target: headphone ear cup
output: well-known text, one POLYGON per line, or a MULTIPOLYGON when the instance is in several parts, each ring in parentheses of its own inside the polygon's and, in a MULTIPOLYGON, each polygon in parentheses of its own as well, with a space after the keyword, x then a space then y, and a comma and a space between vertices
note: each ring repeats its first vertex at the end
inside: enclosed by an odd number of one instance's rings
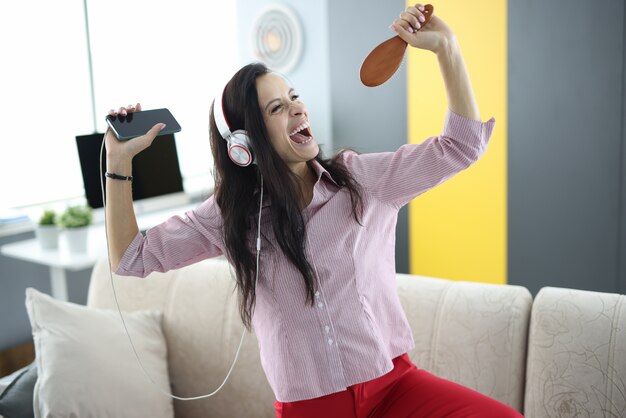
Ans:
POLYGON ((238 130, 233 132, 228 139, 228 152, 229 156, 234 163, 240 166, 247 166, 255 162, 252 151, 250 138, 245 130, 238 130))

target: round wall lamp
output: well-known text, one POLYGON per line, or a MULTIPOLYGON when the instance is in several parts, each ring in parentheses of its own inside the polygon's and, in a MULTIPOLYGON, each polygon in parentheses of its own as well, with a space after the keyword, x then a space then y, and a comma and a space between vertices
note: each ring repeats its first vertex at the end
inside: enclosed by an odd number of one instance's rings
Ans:
POLYGON ((273 4, 263 11, 256 19, 253 26, 252 39, 255 56, 273 70, 287 74, 295 68, 300 60, 303 48, 303 32, 301 23, 296 14, 287 6, 280 4, 273 4))

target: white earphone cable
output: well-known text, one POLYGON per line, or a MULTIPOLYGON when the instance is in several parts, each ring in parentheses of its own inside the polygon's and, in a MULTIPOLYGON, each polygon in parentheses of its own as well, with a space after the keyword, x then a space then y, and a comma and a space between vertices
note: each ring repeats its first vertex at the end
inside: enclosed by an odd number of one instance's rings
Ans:
MULTIPOLYGON (((104 182, 104 178, 102 170, 102 161, 105 142, 103 138, 100 154, 100 177, 103 205, 105 225, 105 230, 107 253, 109 261, 109 273, 115 302, 126 334, 137 361, 149 381, 162 393, 172 398, 185 401, 201 399, 210 397, 217 393, 225 384, 229 377, 237 361, 243 342, 246 331, 245 327, 232 364, 222 384, 214 391, 209 394, 191 397, 180 397, 172 394, 160 388, 151 377, 145 368, 140 358, 130 335, 119 304, 113 278, 110 260, 110 251, 108 239, 105 189, 104 182)), ((261 188, 259 208, 258 224, 256 246, 256 263, 255 286, 255 293, 258 280, 259 264, 259 257, 261 246, 260 232, 263 195, 263 178, 261 175, 261 188)))

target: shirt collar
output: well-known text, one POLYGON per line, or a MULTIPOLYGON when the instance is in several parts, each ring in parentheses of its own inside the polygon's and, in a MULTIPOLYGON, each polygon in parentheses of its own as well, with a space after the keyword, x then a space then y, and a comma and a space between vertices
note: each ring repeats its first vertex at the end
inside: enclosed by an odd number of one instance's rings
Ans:
MULTIPOLYGON (((328 180, 338 187, 339 186, 328 171, 316 160, 314 159, 309 161, 309 165, 314 171, 317 179, 315 184, 317 185, 322 177, 323 176, 328 180)), ((263 202, 262 206, 263 208, 271 206, 271 196, 264 195, 263 202)))
POLYGON ((314 159, 309 161, 309 164, 316 174, 317 180, 316 184, 318 183, 322 176, 334 183, 337 187, 338 185, 331 175, 317 160, 314 159))

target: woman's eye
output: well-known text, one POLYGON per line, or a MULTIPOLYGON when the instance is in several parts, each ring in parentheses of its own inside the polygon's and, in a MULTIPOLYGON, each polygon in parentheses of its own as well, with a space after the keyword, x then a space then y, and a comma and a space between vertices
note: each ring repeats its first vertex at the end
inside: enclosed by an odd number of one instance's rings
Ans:
POLYGON ((276 113, 281 107, 283 105, 279 105, 275 106, 272 110, 272 113, 276 113))
POLYGON ((292 101, 294 101, 298 100, 300 96, 298 95, 293 95, 292 97, 292 101))

